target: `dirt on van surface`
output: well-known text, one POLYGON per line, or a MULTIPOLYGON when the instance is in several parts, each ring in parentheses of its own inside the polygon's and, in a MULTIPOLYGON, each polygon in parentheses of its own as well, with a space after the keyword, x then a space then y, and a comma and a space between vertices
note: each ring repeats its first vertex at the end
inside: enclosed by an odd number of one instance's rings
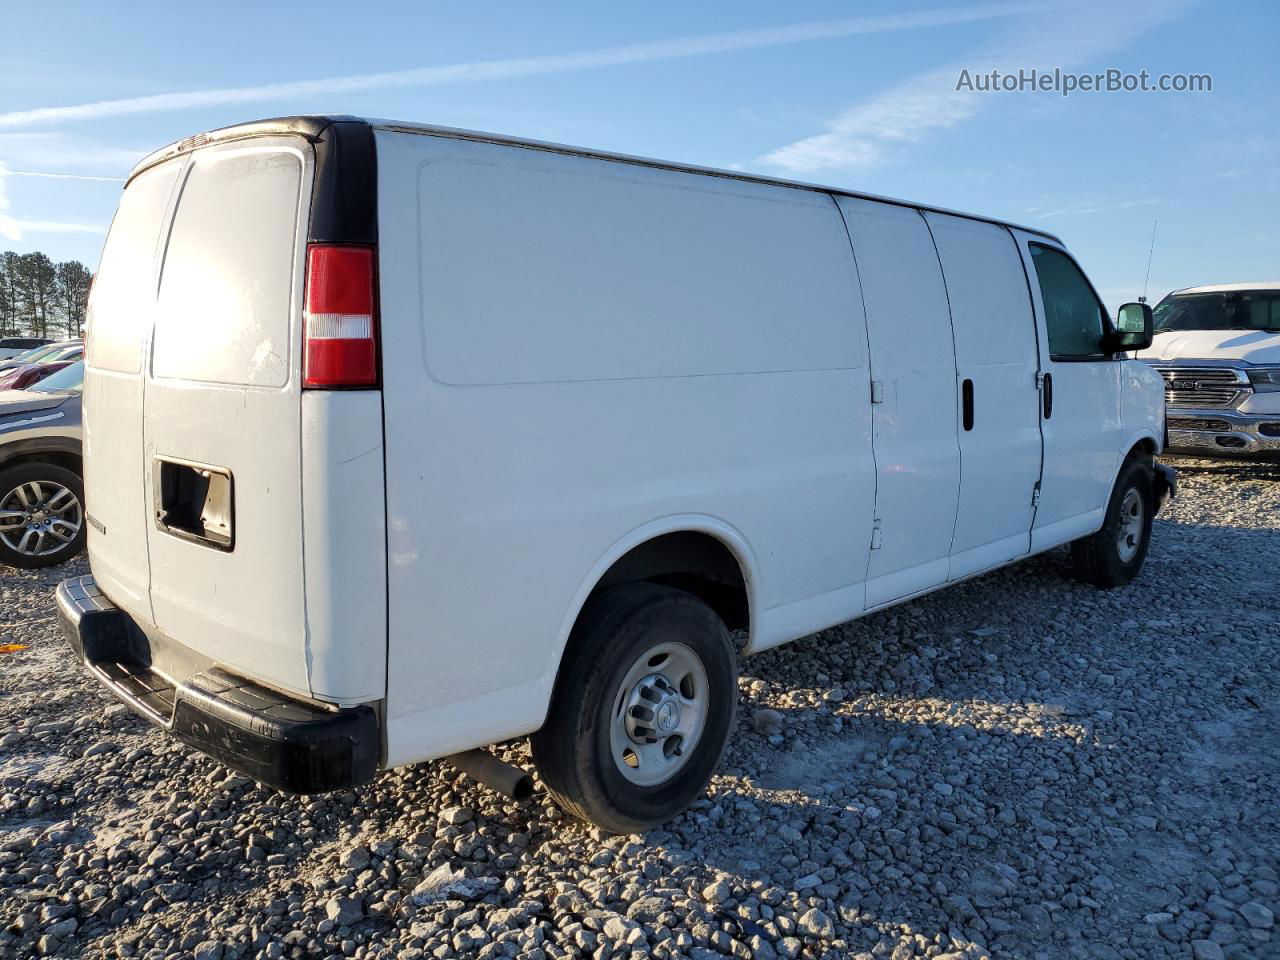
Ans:
MULTIPOLYGON (((86 571, 84 560, 56 570, 0 572, 0 656, 0 957, 278 958, 283 957, 685 957, 1194 958, 1280 957, 1280 591, 1280 466, 1180 460, 1180 497, 1158 521, 1146 570, 1130 588, 1105 593, 1073 582, 1062 550, 743 662, 738 729, 708 796, 675 822, 642 836, 612 838, 561 815, 541 793, 523 804, 503 799, 438 763, 392 772, 358 791, 303 799, 263 789, 149 728, 80 674, 56 628, 51 592, 58 579, 86 571)), ((522 741, 500 751, 509 761, 529 763, 522 741)))

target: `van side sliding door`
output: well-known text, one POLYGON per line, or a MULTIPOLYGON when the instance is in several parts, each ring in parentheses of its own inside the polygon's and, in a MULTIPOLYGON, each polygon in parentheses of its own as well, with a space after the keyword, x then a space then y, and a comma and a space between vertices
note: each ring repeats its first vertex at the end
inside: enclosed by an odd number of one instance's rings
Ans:
POLYGON ((919 211, 910 207, 839 196, 838 202, 854 247, 866 313, 871 358, 873 441, 876 470, 875 530, 868 571, 866 606, 870 608, 946 583, 960 487, 960 461, 955 354, 945 286, 929 230, 919 211))
POLYGON ((955 339, 960 419, 961 478, 958 513, 951 549, 949 577, 954 580, 1000 565, 1028 553, 1042 458, 1037 377, 1039 362, 1035 319, 1018 248, 1009 230, 999 225, 926 211, 946 284, 955 339))
POLYGON ((1105 306, 1073 258, 1057 244, 1045 238, 1017 231, 1016 236, 1025 267, 1040 329, 1042 381, 1041 416, 1045 455, 1042 491, 1033 533, 1033 549, 1040 551, 1099 529, 1123 453, 1119 362, 1105 351, 1103 340, 1108 321, 1105 306))

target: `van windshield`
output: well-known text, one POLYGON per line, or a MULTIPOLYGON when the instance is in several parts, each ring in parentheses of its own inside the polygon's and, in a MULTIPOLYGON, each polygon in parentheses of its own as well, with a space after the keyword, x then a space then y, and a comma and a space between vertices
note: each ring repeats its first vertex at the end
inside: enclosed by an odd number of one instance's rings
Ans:
POLYGON ((1243 290, 1214 293, 1171 294, 1162 299, 1154 309, 1154 328, 1156 332, 1191 330, 1226 330, 1235 329, 1280 332, 1280 291, 1262 290, 1243 290))

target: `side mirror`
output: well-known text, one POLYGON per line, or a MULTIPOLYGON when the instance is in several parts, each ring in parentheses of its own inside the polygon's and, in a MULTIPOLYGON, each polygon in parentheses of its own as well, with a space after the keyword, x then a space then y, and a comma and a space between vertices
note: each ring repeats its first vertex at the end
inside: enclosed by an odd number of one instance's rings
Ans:
POLYGON ((1143 350, 1151 346, 1153 340, 1154 324, 1152 308, 1146 303, 1131 302, 1123 304, 1119 309, 1115 328, 1111 336, 1111 348, 1114 352, 1143 350))

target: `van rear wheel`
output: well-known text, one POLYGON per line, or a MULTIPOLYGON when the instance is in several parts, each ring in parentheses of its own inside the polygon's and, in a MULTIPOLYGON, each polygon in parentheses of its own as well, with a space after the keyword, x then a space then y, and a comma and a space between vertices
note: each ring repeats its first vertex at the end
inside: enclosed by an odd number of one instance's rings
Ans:
POLYGON ((0 563, 23 568, 40 568, 64 562, 80 552, 85 543, 83 483, 80 477, 66 468, 49 463, 25 462, 0 471, 0 563))
POLYGON ((530 740, 542 781, 557 804, 570 813, 614 833, 639 833, 673 818, 704 790, 723 752, 735 718, 738 666, 726 625, 703 601, 683 591, 646 582, 608 588, 588 602, 572 635, 545 725, 530 740))
POLYGON ((1076 578, 1101 588, 1111 588, 1127 584, 1141 571, 1148 550, 1155 507, 1153 488, 1153 473, 1149 465, 1138 459, 1130 458, 1122 467, 1109 502, 1102 528, 1095 533, 1072 543, 1072 560, 1076 578))

